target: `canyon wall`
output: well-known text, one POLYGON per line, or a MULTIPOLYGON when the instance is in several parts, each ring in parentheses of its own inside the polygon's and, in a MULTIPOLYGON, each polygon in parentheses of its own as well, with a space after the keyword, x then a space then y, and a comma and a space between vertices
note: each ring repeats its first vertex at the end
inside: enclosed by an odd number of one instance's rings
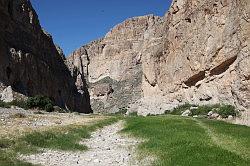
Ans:
POLYGON ((103 39, 97 40, 89 44, 82 47, 71 54, 67 59, 67 63, 77 84, 79 91, 84 83, 83 79, 85 74, 91 98, 91 103, 92 109, 96 112, 116 112, 127 107, 132 104, 138 102, 142 97, 142 77, 143 73, 141 60, 142 56, 140 52, 144 41, 143 33, 152 27, 162 19, 151 15, 147 16, 137 17, 129 19, 113 28, 103 39))
POLYGON ((52 37, 41 28, 38 17, 29 0, 0 0, 0 90, 4 92, 1 95, 7 91, 20 94, 19 96, 27 96, 42 95, 50 97, 58 105, 69 110, 83 112, 87 113, 91 112, 89 101, 89 96, 86 90, 82 94, 78 92, 75 82, 64 62, 63 55, 59 48, 54 45, 52 37))
POLYGON ((150 16, 137 17, 129 19, 113 28, 104 38, 93 42, 84 46, 72 53, 66 61, 75 79, 77 85, 79 90, 85 84, 84 77, 85 75, 89 88, 92 107, 95 112, 114 112, 125 108, 131 111, 136 111, 142 114, 160 114, 179 105, 186 103, 191 103, 200 105, 222 103, 235 105, 238 109, 246 110, 250 108, 250 23, 250 2, 246 0, 174 0, 169 10, 164 17, 150 16))

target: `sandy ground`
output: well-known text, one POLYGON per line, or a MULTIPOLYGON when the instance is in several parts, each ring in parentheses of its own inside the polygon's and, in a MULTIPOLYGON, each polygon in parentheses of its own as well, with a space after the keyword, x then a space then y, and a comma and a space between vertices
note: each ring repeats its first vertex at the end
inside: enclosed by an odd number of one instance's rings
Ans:
POLYGON ((22 159, 34 164, 40 164, 46 166, 107 166, 127 166, 131 165, 134 166, 141 165, 145 166, 150 164, 146 160, 142 162, 137 160, 136 150, 135 150, 140 141, 130 138, 118 132, 123 128, 123 122, 121 121, 117 123, 103 128, 93 133, 90 139, 81 141, 81 144, 87 145, 89 149, 85 152, 66 152, 58 151, 46 150, 42 153, 28 156, 21 156, 21 160, 22 159))
POLYGON ((25 133, 40 130, 46 130, 50 128, 64 126, 74 124, 81 124, 86 125, 105 118, 106 117, 100 116, 88 115, 72 113, 49 113, 43 112, 43 114, 37 114, 35 113, 39 111, 37 110, 24 110, 19 108, 5 109, 0 108, 0 138, 5 138, 19 136, 25 133), (21 114, 25 117, 20 118, 16 117, 17 114, 21 114))

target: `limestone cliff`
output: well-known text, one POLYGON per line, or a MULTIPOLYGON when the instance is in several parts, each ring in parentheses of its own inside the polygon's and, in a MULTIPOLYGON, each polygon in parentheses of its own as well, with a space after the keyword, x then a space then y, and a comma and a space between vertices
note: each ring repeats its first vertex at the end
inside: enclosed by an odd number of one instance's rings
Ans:
POLYGON ((43 30, 42 29, 39 23, 38 17, 29 0, 0 0, 0 91, 7 87, 11 86, 13 90, 26 96, 43 95, 50 97, 58 105, 62 107, 67 107, 68 109, 86 113, 91 112, 89 102, 88 93, 79 94, 68 69, 64 63, 62 56, 62 52, 59 52, 53 42, 52 37, 43 30))
POLYGON ((83 83, 83 75, 86 75, 88 81, 91 97, 91 101, 94 111, 118 111, 119 108, 126 107, 130 110, 134 110, 144 114, 153 113, 162 113, 166 110, 185 103, 204 104, 226 103, 234 105, 241 109, 250 109, 250 103, 250 33, 249 29, 250 25, 250 2, 246 0, 174 0, 169 10, 164 17, 148 16, 136 17, 128 20, 118 25, 113 29, 102 39, 91 43, 75 51, 67 60, 71 70, 75 77, 76 85, 80 88, 83 83))
POLYGON ((140 52, 144 41, 144 32, 149 29, 162 19, 151 15, 147 16, 137 17, 129 19, 113 28, 104 38, 93 42, 87 45, 82 47, 74 52, 67 59, 67 63, 76 81, 76 84, 81 91, 84 75, 87 76, 87 83, 89 86, 89 90, 91 98, 91 105, 93 110, 97 112, 115 112, 124 107, 127 107, 131 104, 141 99, 142 95, 141 82, 142 84, 142 69, 141 56, 140 52))

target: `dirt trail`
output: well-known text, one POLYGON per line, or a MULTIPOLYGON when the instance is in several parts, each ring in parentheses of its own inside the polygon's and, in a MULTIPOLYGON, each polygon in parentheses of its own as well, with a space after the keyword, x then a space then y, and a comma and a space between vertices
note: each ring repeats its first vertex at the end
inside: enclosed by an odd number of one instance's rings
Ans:
POLYGON ((120 122, 114 124, 103 128, 93 133, 90 139, 86 140, 80 143, 87 145, 89 149, 85 152, 75 152, 53 151, 49 150, 42 153, 23 157, 22 158, 27 161, 34 164, 40 164, 46 166, 96 166, 127 166, 131 165, 136 166, 141 164, 136 160, 135 149, 139 142, 134 139, 126 137, 118 132, 123 128, 124 124, 121 120, 120 122))

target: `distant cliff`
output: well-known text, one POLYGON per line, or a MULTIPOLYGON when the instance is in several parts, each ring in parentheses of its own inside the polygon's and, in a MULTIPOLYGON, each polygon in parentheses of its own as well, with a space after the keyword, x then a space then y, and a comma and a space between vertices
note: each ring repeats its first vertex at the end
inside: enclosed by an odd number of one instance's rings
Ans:
POLYGON ((164 111, 185 103, 202 104, 229 103, 236 106, 240 109, 250 109, 250 66, 250 1, 246 0, 206 0, 202 1, 194 0, 174 0, 168 12, 162 18, 155 16, 146 16, 131 18, 118 25, 112 30, 102 39, 91 43, 82 47, 71 54, 66 61, 74 76, 79 90, 84 84, 84 76, 86 76, 91 98, 91 103, 94 111, 99 112, 105 111, 112 112, 125 108, 132 111, 135 110, 142 114, 146 114, 150 113, 154 114, 163 113, 164 111))
POLYGON ((72 78, 68 69, 64 63, 62 56, 62 52, 57 50, 56 46, 54 44, 51 36, 42 29, 39 23, 38 17, 29 0, 0 0, 0 90, 6 87, 11 86, 14 91, 26 96, 43 95, 50 97, 57 105, 76 111, 88 113, 91 112, 89 101, 89 96, 87 90, 83 93, 79 93, 75 85, 74 79, 72 78))

